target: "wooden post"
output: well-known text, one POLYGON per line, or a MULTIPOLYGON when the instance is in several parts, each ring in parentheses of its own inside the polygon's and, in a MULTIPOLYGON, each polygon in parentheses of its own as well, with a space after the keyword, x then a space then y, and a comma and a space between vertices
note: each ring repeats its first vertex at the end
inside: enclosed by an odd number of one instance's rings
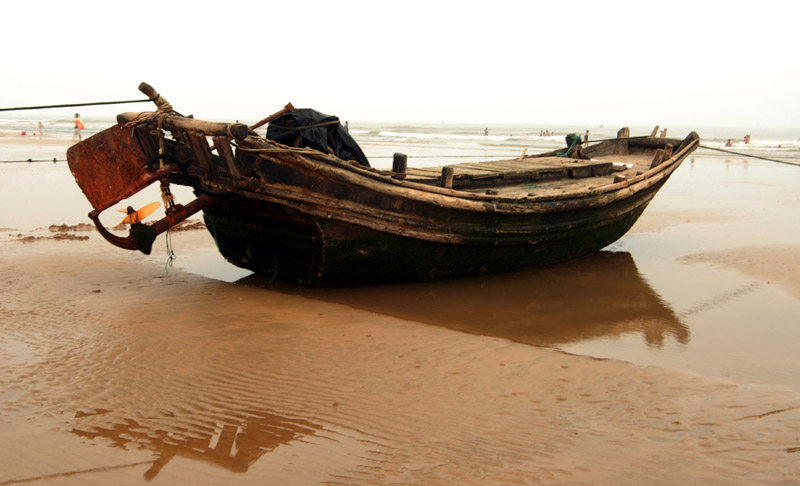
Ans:
POLYGON ((395 153, 393 157, 392 176, 393 178, 402 180, 406 178, 407 160, 407 155, 402 153, 395 153))
POLYGON ((252 131, 275 119, 295 109, 292 103, 287 103, 283 109, 265 118, 254 124, 249 127, 252 131))
POLYGON ((655 152, 654 156, 650 165, 651 169, 658 166, 664 159, 665 151, 662 149, 657 149, 655 152))
POLYGON ((213 137, 213 142, 219 156, 221 156, 227 165, 231 177, 238 180, 241 176, 235 164, 235 160, 230 145, 230 139, 227 137, 213 137))
POLYGON ((668 143, 669 144, 666 144, 664 151, 665 149, 664 159, 667 160, 672 157, 673 152, 674 148, 673 145, 668 143))
POLYGON ((629 127, 624 127, 618 131, 617 136, 618 142, 617 140, 616 153, 618 155, 624 155, 628 154, 628 139, 630 135, 630 131, 629 127))
POLYGON ((658 125, 656 125, 651 133, 650 137, 656 137, 657 134, 659 130, 660 126, 658 125))
POLYGON ((454 168, 451 166, 446 166, 442 168, 442 178, 441 183, 442 187, 449 188, 453 188, 454 172, 454 168))
POLYGON ((196 132, 188 132, 188 139, 192 153, 194 159, 207 175, 216 175, 217 171, 214 163, 212 154, 207 140, 204 134, 196 132))

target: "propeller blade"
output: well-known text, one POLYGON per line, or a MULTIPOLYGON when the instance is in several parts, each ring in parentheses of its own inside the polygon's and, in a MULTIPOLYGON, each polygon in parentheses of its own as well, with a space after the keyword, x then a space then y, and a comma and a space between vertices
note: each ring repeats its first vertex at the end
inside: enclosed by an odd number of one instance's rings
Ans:
POLYGON ((158 202, 154 202, 140 208, 139 210, 135 211, 130 207, 127 210, 127 216, 118 224, 134 224, 140 222, 155 211, 161 204, 158 202))

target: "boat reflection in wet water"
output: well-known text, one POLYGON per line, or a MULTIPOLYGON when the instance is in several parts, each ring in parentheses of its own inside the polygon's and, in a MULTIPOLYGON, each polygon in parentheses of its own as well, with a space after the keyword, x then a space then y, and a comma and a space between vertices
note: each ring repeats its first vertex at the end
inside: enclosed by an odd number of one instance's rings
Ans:
POLYGON ((264 454, 300 438, 314 434, 323 427, 301 419, 292 419, 276 415, 270 412, 254 410, 239 412, 199 427, 197 423, 197 417, 191 420, 192 425, 175 428, 175 423, 182 421, 173 417, 164 417, 163 422, 152 418, 148 422, 125 419, 123 423, 104 423, 94 418, 108 411, 100 410, 76 414, 76 419, 81 420, 78 427, 71 430, 74 434, 91 440, 106 439, 112 446, 126 449, 131 447, 151 450, 155 452, 156 457, 151 466, 144 474, 145 479, 152 480, 176 456, 208 463, 224 468, 232 472, 244 473, 264 454))
POLYGON ((348 288, 323 288, 299 286, 278 282, 270 283, 267 278, 251 274, 236 283, 272 288, 276 290, 415 321, 446 327, 469 333, 498 337, 536 346, 555 346, 640 332, 649 346, 661 347, 668 335, 681 344, 687 344, 690 337, 689 329, 641 276, 631 255, 626 252, 604 251, 576 260, 538 269, 470 278, 411 284, 348 288))

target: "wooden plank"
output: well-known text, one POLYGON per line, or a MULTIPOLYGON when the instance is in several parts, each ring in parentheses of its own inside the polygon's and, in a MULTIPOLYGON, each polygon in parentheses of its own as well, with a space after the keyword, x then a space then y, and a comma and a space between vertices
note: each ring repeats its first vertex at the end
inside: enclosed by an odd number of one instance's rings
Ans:
POLYGON ((492 168, 493 167, 507 171, 514 171, 535 170, 541 167, 543 164, 534 164, 512 163, 501 163, 492 163, 492 168))
POLYGON ((539 173, 539 169, 527 169, 529 170, 524 170, 510 171, 505 173, 503 179, 508 181, 515 180, 524 180, 529 179, 533 180, 537 177, 539 173))
POLYGON ((456 168, 463 169, 473 169, 488 172, 501 173, 506 172, 502 169, 494 168, 487 165, 489 164, 471 163, 464 163, 455 165, 456 168))
POLYGON ((496 175, 502 173, 502 171, 493 171, 483 170, 478 168, 474 168, 466 167, 459 165, 455 165, 451 167, 453 167, 457 174, 474 175, 496 175))
POLYGON ((570 178, 584 178, 593 176, 593 171, 591 165, 576 165, 578 166, 566 168, 568 174, 570 178))
POLYGON ((651 168, 658 167, 664 159, 665 151, 662 149, 657 149, 651 162, 650 167, 651 168))
POLYGON ((225 162, 231 176, 235 179, 240 179, 241 175, 235 164, 235 160, 230 145, 230 139, 227 137, 222 137, 216 136, 212 138, 218 154, 222 157, 225 162))
POLYGON ((409 176, 412 175, 417 176, 428 175, 432 175, 436 177, 440 176, 441 168, 407 168, 406 172, 409 176))
POLYGON ((567 177, 567 172, 566 168, 543 168, 539 170, 534 180, 553 180, 567 177))
POLYGON ((212 155, 205 135, 197 132, 187 132, 187 138, 194 157, 200 168, 210 175, 218 173, 214 164, 212 155))
POLYGON ((154 135, 150 134, 150 127, 146 125, 139 125, 134 128, 134 132, 145 154, 146 154, 149 159, 158 154, 158 144, 154 135))
MULTIPOLYGON (((475 163, 464 163, 448 166, 454 168, 454 187, 465 188, 483 185, 495 181, 505 180, 506 182, 530 180, 547 181, 570 178, 584 178, 611 174, 613 163, 605 161, 590 161, 570 159, 555 157, 546 157, 541 159, 529 158, 521 161, 513 160, 506 160, 475 163)), ((407 180, 422 183, 436 183, 440 185, 442 167, 408 169, 407 180)))
POLYGON ((602 163, 592 164, 592 174, 594 177, 607 175, 611 173, 613 169, 613 162, 604 162, 602 163))

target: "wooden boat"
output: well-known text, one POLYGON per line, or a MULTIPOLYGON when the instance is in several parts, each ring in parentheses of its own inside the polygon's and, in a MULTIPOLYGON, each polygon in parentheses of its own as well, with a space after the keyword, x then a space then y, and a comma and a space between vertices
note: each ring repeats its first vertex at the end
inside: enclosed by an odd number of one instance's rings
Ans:
MULTIPOLYGON (((630 137, 627 127, 619 131, 617 138, 583 147, 578 136, 567 137, 571 145, 562 150, 505 160, 448 165, 437 168, 407 168, 405 156, 396 154, 392 170, 378 170, 355 158, 346 161, 335 155, 332 145, 321 150, 308 147, 299 139, 291 146, 260 136, 253 130, 294 110, 291 105, 253 126, 208 122, 178 115, 164 98, 143 82, 140 87, 159 108, 154 112, 120 114, 116 125, 70 148, 68 162, 77 182, 94 208, 89 215, 105 239, 122 248, 149 252, 155 237, 200 210, 223 256, 233 264, 269 276, 306 284, 347 285, 410 281, 481 274, 551 264, 596 252, 625 234, 682 161, 699 146, 699 136, 693 132, 682 140, 654 136, 630 137), (100 212, 158 181, 168 203, 165 217, 150 225, 134 221, 127 238, 113 234, 99 221, 100 212), (193 186, 198 197, 185 206, 170 203, 169 183, 193 186)), ((316 127, 296 127, 297 133, 316 127)))

